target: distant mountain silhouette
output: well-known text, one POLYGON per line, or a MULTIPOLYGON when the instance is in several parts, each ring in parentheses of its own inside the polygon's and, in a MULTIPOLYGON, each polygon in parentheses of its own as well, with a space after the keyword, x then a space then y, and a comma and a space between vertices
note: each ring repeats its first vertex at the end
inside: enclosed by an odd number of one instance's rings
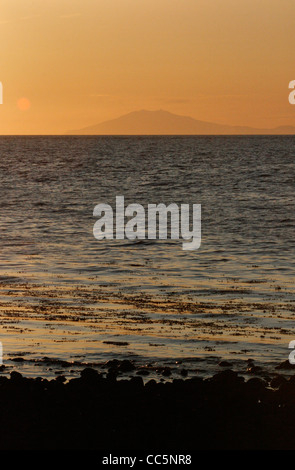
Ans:
POLYGON ((261 129, 239 126, 231 126, 196 120, 190 117, 178 115, 162 110, 153 111, 141 110, 132 112, 115 119, 102 122, 102 123, 80 129, 67 132, 67 134, 74 135, 242 135, 260 135, 295 134, 295 127, 289 126, 282 126, 271 129, 261 129))

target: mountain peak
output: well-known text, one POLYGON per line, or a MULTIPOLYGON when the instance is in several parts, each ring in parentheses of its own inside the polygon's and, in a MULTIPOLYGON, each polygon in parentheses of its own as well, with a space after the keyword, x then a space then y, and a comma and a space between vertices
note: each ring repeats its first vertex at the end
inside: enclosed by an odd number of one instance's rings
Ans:
POLYGON ((243 135, 284 134, 295 134, 295 128, 292 127, 282 126, 275 129, 257 129, 248 127, 223 125, 210 122, 200 121, 188 116, 178 115, 162 109, 152 110, 141 109, 130 112, 115 119, 110 120, 78 130, 68 132, 68 134, 75 135, 243 135))

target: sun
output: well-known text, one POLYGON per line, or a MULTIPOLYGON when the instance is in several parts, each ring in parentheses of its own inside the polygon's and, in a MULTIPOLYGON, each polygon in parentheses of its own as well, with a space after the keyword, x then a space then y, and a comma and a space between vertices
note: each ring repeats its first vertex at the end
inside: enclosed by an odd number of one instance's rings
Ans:
POLYGON ((21 97, 23 98, 18 99, 17 104, 18 108, 23 111, 24 111, 28 110, 31 106, 31 103, 29 99, 25 97, 21 97))

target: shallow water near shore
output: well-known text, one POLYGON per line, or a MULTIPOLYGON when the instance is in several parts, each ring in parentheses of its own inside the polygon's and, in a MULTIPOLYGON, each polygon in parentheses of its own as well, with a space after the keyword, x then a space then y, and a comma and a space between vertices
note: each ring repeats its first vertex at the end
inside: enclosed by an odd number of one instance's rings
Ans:
POLYGON ((247 373, 250 358, 266 374, 274 374, 278 364, 289 358, 288 342, 294 338, 295 291, 294 284, 294 136, 240 137, 0 137, 1 224, 0 309, 1 341, 3 345, 3 375, 17 369, 28 376, 77 375, 86 364, 102 369, 111 359, 130 360, 138 367, 130 375, 145 370, 148 378, 168 378, 185 374, 207 376, 220 369, 219 363, 226 361, 234 369, 247 373), (202 203, 202 245, 195 253, 182 251, 182 240, 96 241, 92 232, 95 219, 92 215, 95 205, 103 201, 114 206, 116 195, 124 195, 127 203, 202 203), (164 367, 170 367, 171 375, 163 373, 164 367))

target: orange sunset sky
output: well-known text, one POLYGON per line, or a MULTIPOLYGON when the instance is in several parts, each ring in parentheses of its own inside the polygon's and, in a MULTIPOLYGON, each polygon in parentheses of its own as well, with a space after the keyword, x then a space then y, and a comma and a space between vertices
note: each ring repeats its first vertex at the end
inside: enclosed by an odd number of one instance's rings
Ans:
POLYGON ((295 125, 295 107, 288 103, 288 83, 295 78, 294 46, 295 42, 295 0, 0 0, 0 80, 3 85, 3 103, 0 107, 0 134, 57 134, 95 124, 138 109, 164 109, 177 114, 192 116, 196 119, 225 124, 268 128, 283 125, 295 125))

